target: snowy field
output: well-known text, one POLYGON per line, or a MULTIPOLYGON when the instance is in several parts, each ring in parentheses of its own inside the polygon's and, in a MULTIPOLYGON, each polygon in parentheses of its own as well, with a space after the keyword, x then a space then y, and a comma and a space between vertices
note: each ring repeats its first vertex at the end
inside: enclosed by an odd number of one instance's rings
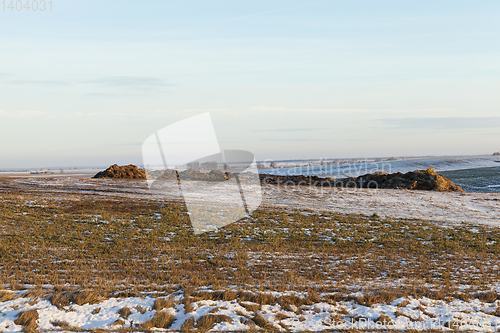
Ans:
MULTIPOLYGON (((39 329, 44 331, 73 330, 94 330, 98 329, 115 330, 126 328, 133 330, 144 330, 158 313, 164 313, 170 318, 168 330, 187 331, 194 328, 209 329, 216 331, 245 331, 258 328, 274 331, 319 331, 335 329, 342 330, 374 330, 378 329, 411 330, 452 330, 493 332, 500 329, 500 301, 489 303, 477 299, 466 302, 458 300, 447 301, 424 298, 398 298, 388 304, 375 304, 368 306, 358 304, 354 301, 342 302, 319 302, 301 306, 276 304, 268 305, 234 299, 230 300, 204 300, 192 302, 186 310, 184 294, 171 294, 168 299, 173 301, 169 306, 158 311, 154 310, 156 298, 148 297, 112 298, 93 304, 73 305, 62 307, 57 307, 47 300, 34 300, 23 297, 24 291, 16 292, 15 299, 0 303, 0 331, 5 332, 20 332, 24 327, 15 323, 19 313, 35 309, 39 317, 37 324, 39 329), (196 323, 203 322, 204 318, 214 318, 202 327, 196 327, 196 323), (194 327, 189 325, 190 321, 195 323, 194 327), (256 322, 263 327, 257 326, 256 322)), ((272 293, 270 297, 279 298, 284 293, 272 293)), ((301 298, 307 298, 301 294, 294 294, 301 298)))
POLYGON ((279 187, 270 185, 264 187, 265 196, 264 205, 274 205, 284 207, 297 207, 319 211, 343 212, 347 214, 358 214, 367 215, 374 214, 390 218, 406 218, 425 219, 430 221, 447 222, 454 224, 464 222, 486 224, 496 226, 500 226, 500 193, 452 193, 406 190, 373 189, 321 188, 297 186, 283 186, 279 187))
MULTIPOLYGON (((296 186, 285 186, 263 185, 262 189, 263 195, 261 206, 302 208, 318 211, 339 212, 345 214, 376 215, 393 218, 407 218, 426 219, 431 221, 457 223, 461 222, 486 224, 498 226, 500 219, 500 193, 450 193, 426 191, 378 189, 361 189, 296 186)), ((139 182, 104 180, 82 180, 68 177, 60 178, 18 179, 10 183, 20 188, 37 192, 49 190, 55 194, 68 192, 81 193, 128 198, 153 198, 169 200, 182 198, 177 183, 171 182, 166 182, 159 188, 150 191, 143 182, 139 182)), ((233 199, 227 197, 226 187, 212 183, 196 182, 195 189, 190 189, 191 193, 200 188, 197 199, 200 203, 208 201, 214 204, 225 205, 233 199)))
MULTIPOLYGON (((44 331, 132 330, 237 331, 260 329, 269 331, 378 330, 429 330, 498 331, 500 327, 500 231, 497 224, 500 213, 500 195, 492 193, 445 193, 401 190, 337 189, 264 185, 262 206, 250 217, 213 232, 196 236, 182 215, 177 184, 164 184, 151 193, 143 182, 84 179, 72 177, 0 179, 1 216, 0 223, 0 332, 18 332, 34 326, 44 331)), ((225 187, 205 182, 206 189, 197 199, 203 204, 226 205, 225 187)))

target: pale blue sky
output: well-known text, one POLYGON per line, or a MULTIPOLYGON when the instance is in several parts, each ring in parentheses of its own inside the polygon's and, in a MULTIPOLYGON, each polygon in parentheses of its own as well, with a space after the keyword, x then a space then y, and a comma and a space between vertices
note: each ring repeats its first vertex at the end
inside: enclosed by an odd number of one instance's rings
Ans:
POLYGON ((500 149, 500 2, 496 1, 184 1, 133 1, 53 0, 51 12, 0 11, 0 168, 99 165, 141 163, 141 143, 159 129, 187 117, 210 111, 222 149, 248 149, 261 159, 473 154, 489 154, 500 149))

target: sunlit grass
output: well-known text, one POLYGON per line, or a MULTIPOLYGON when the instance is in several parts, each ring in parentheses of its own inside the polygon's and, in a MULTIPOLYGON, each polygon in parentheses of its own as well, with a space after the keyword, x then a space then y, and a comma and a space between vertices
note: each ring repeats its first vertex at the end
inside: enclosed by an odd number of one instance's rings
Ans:
POLYGON ((71 290, 99 290, 100 294, 139 295, 147 290, 165 293, 181 288, 185 289, 209 286, 217 290, 234 286, 258 290, 316 290, 320 292, 348 294, 354 284, 365 291, 379 291, 397 281, 398 294, 419 293, 438 297, 487 291, 493 282, 498 282, 498 262, 500 251, 500 229, 492 227, 462 224, 454 225, 407 219, 383 219, 375 215, 363 216, 274 208, 260 208, 248 218, 229 225, 216 232, 194 235, 184 206, 181 202, 109 198, 95 195, 75 195, 67 200, 60 200, 41 193, 1 193, 0 211, 0 283, 7 289, 24 285, 35 286, 50 285, 71 290))

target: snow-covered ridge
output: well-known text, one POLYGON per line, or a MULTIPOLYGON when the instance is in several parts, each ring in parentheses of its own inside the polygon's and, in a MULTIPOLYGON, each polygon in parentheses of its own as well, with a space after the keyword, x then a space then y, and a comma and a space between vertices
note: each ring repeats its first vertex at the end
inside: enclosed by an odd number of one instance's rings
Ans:
POLYGON ((500 161, 500 156, 458 156, 456 157, 411 158, 391 161, 364 161, 346 164, 337 164, 318 166, 304 166, 291 168, 273 169, 267 169, 263 171, 264 173, 286 175, 310 175, 327 176, 336 178, 343 177, 353 177, 375 172, 380 171, 390 173, 399 172, 403 173, 416 170, 424 170, 430 168, 434 168, 437 172, 444 171, 471 169, 489 167, 500 167, 500 163, 494 161, 500 161))

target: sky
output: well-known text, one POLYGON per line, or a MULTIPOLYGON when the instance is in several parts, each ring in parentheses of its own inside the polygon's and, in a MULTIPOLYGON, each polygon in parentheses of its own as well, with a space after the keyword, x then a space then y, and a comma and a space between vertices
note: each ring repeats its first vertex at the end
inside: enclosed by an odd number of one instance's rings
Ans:
POLYGON ((242 149, 254 153, 257 159, 358 158, 384 156, 465 155, 491 154, 500 150, 500 1, 298 1, 294 0, 206 1, 53 0, 43 11, 9 9, 7 0, 5 9, 0 7, 0 169, 90 166, 106 166, 112 164, 142 164, 142 143, 161 128, 209 111, 221 149, 242 149))

